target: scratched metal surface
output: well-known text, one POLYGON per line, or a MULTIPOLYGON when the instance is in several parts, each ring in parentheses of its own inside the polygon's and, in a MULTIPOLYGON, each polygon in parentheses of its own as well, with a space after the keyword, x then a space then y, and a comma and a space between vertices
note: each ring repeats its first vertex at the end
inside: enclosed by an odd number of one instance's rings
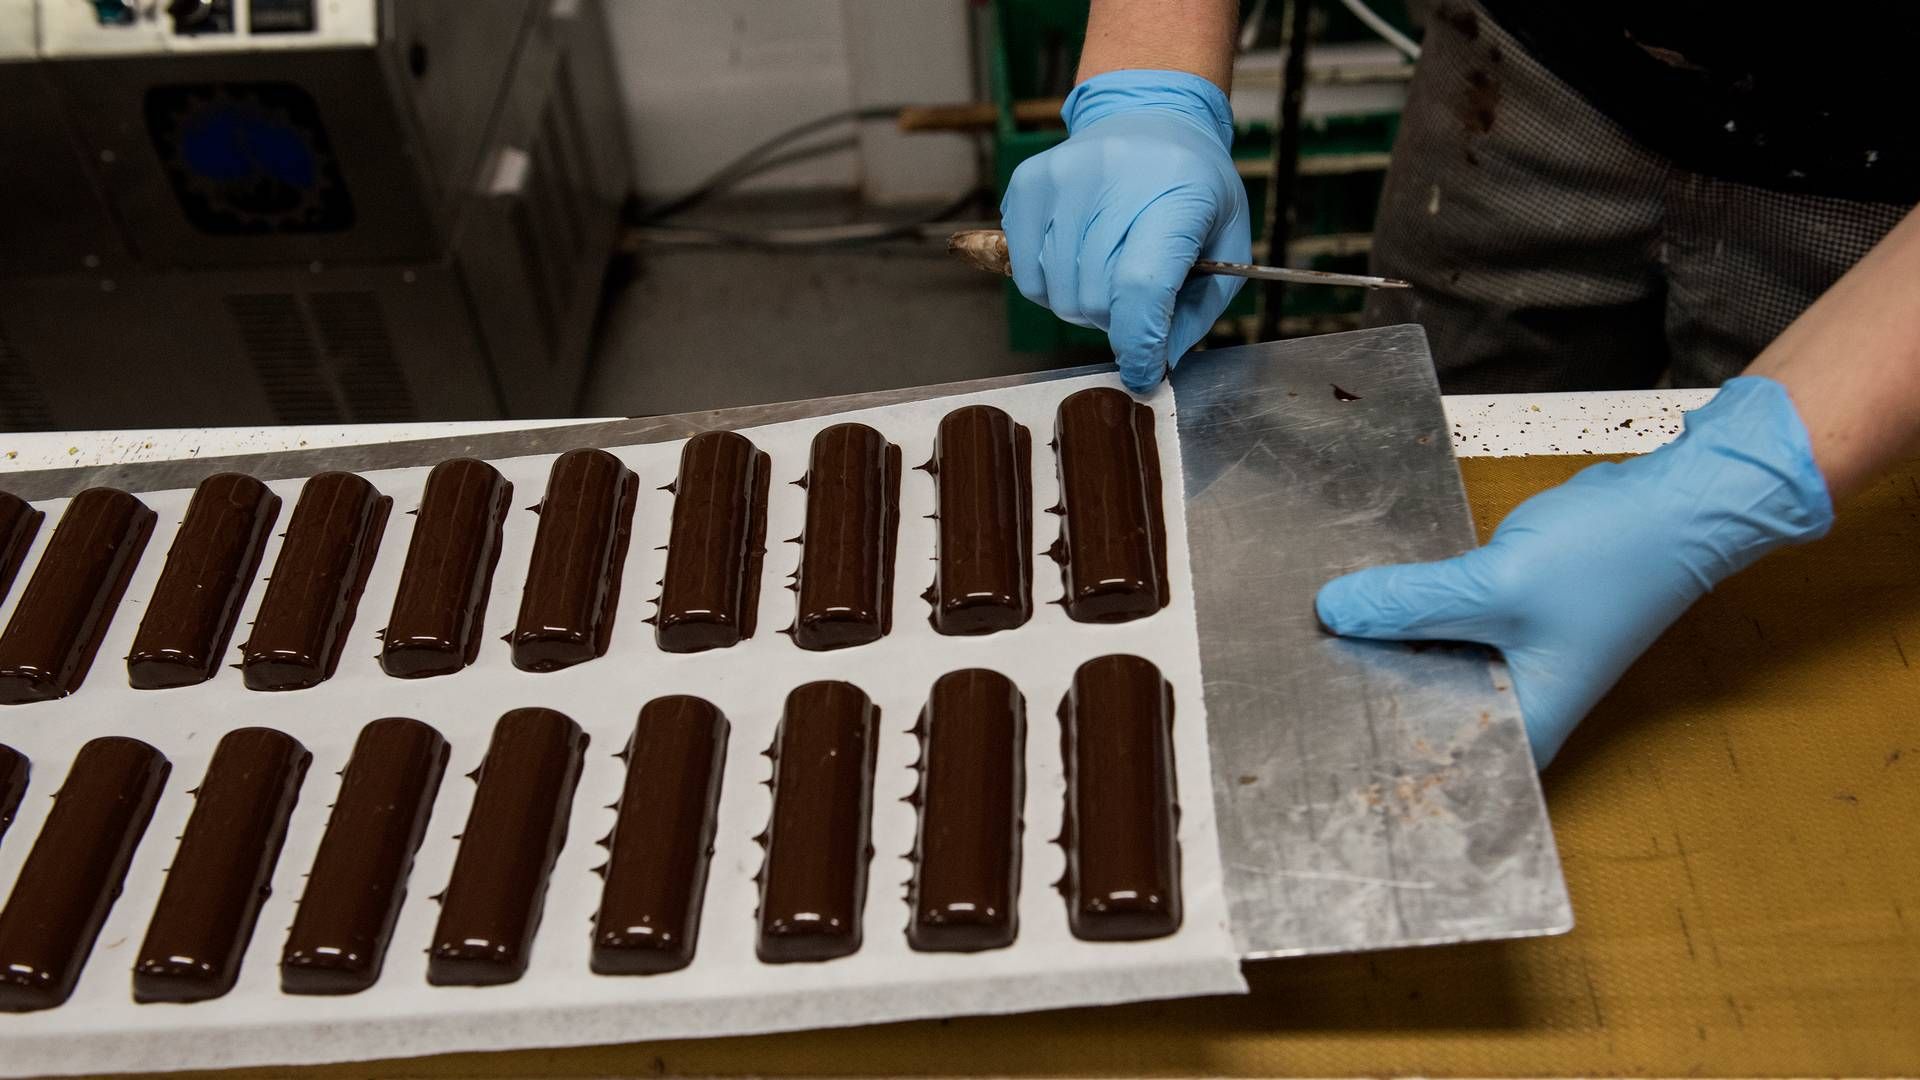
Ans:
MULTIPOLYGON (((1314 590, 1335 572, 1376 562, 1442 557, 1472 545, 1472 530, 1423 333, 1409 326, 1221 350, 1189 356, 1175 376, 1223 858, 1236 937, 1248 958, 1514 937, 1565 931, 1572 919, 1541 796, 1503 670, 1479 651, 1341 642, 1319 634, 1310 609, 1314 590), (1336 383, 1360 400, 1336 401, 1336 383)), ((218 471, 242 471, 263 479, 430 464, 454 456, 496 457, 678 439, 703 430, 734 428, 1081 374, 1084 369, 571 427, 324 449, 9 474, 4 486, 25 499, 54 498, 101 484, 137 491, 187 487, 218 471)))
POLYGON ((1565 932, 1572 918, 1538 780, 1503 666, 1481 649, 1342 641, 1321 633, 1311 608, 1315 591, 1335 573, 1377 563, 1440 558, 1468 549, 1476 542, 1423 332, 1413 325, 1196 354, 1174 374, 1196 585, 1221 845, 1236 938, 1249 958, 1445 943, 1565 932))

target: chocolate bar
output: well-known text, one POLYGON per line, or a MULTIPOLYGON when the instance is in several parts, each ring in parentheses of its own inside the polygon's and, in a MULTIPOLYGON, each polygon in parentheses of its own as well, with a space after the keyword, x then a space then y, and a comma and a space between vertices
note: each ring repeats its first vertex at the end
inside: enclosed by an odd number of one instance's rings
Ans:
POLYGON ((130 685, 138 689, 160 689, 201 683, 213 677, 224 655, 282 502, 259 480, 236 473, 221 473, 204 479, 195 490, 147 607, 127 661, 130 685))
POLYGON ((1107 655, 1081 664, 1059 709, 1067 791, 1062 839, 1068 866, 1060 887, 1066 898, 1072 934, 1086 940, 1111 941, 1142 940, 1170 935, 1178 929, 1182 916, 1172 722, 1173 690, 1153 664, 1137 656, 1107 655))
POLYGON ((285 537, 243 653, 243 680, 250 690, 273 691, 309 688, 331 677, 355 617, 357 606, 378 549, 392 501, 353 473, 329 472, 309 478, 291 515, 285 537))
POLYGON ((0 492, 0 601, 4 601, 45 515, 23 500, 6 492, 0 492))
POLYGON ((545 708, 523 708, 506 713, 497 724, 480 773, 476 792, 429 951, 428 981, 435 985, 491 985, 516 981, 525 973, 552 869, 566 838, 569 812, 588 739, 574 720, 545 708))
POLYGON ((804 481, 808 494, 800 563, 797 573, 798 612, 791 634, 802 649, 823 650, 854 646, 878 640, 890 630, 901 452, 878 432, 862 424, 838 424, 821 431, 812 442, 809 470, 804 481))
POLYGON ((0 841, 3 841, 27 789, 31 769, 28 757, 9 746, 0 743, 0 841))
POLYGON ((450 755, 447 741, 431 727, 414 719, 394 717, 374 721, 362 728, 341 781, 322 842, 309 873, 281 958, 281 990, 295 994, 349 994, 368 989, 378 980, 391 937, 407 892, 407 883, 450 755))
POLYGON ((663 651, 681 653, 728 647, 754 634, 764 549, 770 459, 743 436, 730 432, 705 432, 690 439, 684 447, 674 488, 675 501, 656 626, 657 643, 663 651))
POLYGON ((641 711, 626 751, 626 779, 610 838, 604 888, 594 930, 591 967, 598 974, 655 974, 684 968, 691 962, 696 946, 729 730, 725 717, 710 702, 688 695, 654 698, 641 711))
POLYGON ((924 597, 932 604, 931 622, 939 634, 972 635, 1017 628, 1031 617, 1031 435, 999 408, 977 404, 948 413, 939 424, 933 457, 924 467, 935 477, 937 492, 938 547, 936 580, 924 597))
POLYGON ((390 618, 383 634, 381 666, 391 677, 414 678, 454 673, 473 662, 478 652, 489 592, 502 541, 502 530, 513 489, 497 470, 482 461, 463 458, 440 463, 428 476, 390 618))
POLYGON ((578 449, 562 455, 554 462, 539 510, 540 519, 516 625, 509 638, 514 666, 535 673, 555 670, 603 656, 610 642, 637 495, 637 476, 612 455, 599 449, 578 449))
POLYGON ((126 737, 96 738, 81 747, 0 915, 0 1011, 23 1012, 56 1007, 69 998, 115 900, 171 769, 167 758, 152 746, 126 737))
POLYGON ((880 712, 860 689, 846 682, 822 681, 805 684, 789 693, 773 746, 772 817, 761 839, 767 852, 760 876, 758 956, 765 963, 821 961, 851 954, 860 949, 868 869, 871 856, 870 825, 873 776, 880 712))
POLYGON ((936 681, 916 727, 920 742, 920 782, 915 796, 919 817, 909 901, 912 914, 907 933, 910 946, 919 951, 976 951, 1010 946, 1017 935, 1024 780, 1025 706, 1020 692, 1006 676, 983 668, 950 672, 936 681))
POLYGON ((270 728, 238 728, 222 737, 195 796, 195 803, 133 969, 133 995, 137 1002, 191 1002, 221 997, 232 989, 269 886, 311 755, 296 739, 270 728))
POLYGON ((111 488, 90 488, 76 495, 69 503, 0 639, 0 704, 20 704, 64 697, 80 687, 153 529, 156 515, 131 494, 111 488))
POLYGON ((1056 439, 1061 495, 1061 533, 1049 554, 1062 564, 1065 587, 1063 602, 1070 617, 1080 622, 1121 622, 1152 615, 1170 602, 1159 458, 1152 410, 1118 389, 1092 388, 1070 395, 1057 407, 1056 439))

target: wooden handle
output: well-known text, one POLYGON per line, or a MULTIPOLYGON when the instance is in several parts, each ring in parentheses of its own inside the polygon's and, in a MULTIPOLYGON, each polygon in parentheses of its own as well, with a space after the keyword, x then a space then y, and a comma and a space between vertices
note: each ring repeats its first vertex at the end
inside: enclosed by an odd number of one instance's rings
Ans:
POLYGON ((897 120, 898 130, 905 132, 990 130, 997 121, 999 112, 991 102, 974 103, 910 106, 901 110, 897 120))
MULTIPOLYGON (((898 129, 904 132, 958 132, 991 130, 998 121, 999 111, 992 102, 963 103, 910 106, 902 109, 897 119, 898 129)), ((1020 100, 1014 103, 1011 110, 1016 123, 1031 126, 1058 126, 1062 123, 1059 114, 1064 98, 1020 100)))
POLYGON ((1010 258, 1005 233, 1000 230, 965 230, 953 233, 948 242, 948 252, 974 268, 1004 276, 1011 276, 1010 258))

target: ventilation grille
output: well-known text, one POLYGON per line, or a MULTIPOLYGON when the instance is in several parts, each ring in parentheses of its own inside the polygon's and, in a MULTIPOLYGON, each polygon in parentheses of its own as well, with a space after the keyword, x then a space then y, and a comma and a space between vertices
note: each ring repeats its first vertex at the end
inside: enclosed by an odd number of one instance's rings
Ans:
POLYGON ((416 418, 413 402, 396 362, 377 298, 369 292, 320 292, 309 294, 248 294, 227 296, 226 305, 270 405, 281 424, 402 421, 416 418))
POLYGON ((325 292, 308 296, 309 309, 320 336, 321 348, 337 378, 337 386, 345 401, 349 415, 355 422, 398 422, 417 418, 413 401, 396 361, 376 296, 367 292, 325 292))
POLYGON ((4 324, 0 324, 0 430, 13 432, 51 430, 55 428, 49 407, 36 381, 27 368, 25 358, 13 346, 4 324))
MULTIPOLYGON (((545 341, 554 343, 568 314, 567 309, 588 240, 591 191, 591 177, 577 104, 571 91, 570 74, 563 59, 554 76, 556 91, 542 114, 533 147, 529 147, 527 173, 511 216, 529 285, 529 293, 545 341)), ((549 363, 558 355, 551 348, 548 353, 549 363)))

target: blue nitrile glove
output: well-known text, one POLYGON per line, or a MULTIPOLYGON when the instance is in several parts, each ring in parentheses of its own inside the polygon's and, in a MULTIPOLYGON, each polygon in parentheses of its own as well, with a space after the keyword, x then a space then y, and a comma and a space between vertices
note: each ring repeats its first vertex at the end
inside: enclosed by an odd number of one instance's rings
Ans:
POLYGON ((1062 110, 1070 135, 1065 142, 1021 164, 1011 179, 1001 208, 1015 282, 1023 295, 1069 322, 1107 331, 1126 385, 1142 393, 1154 387, 1187 350, 1202 339, 1243 283, 1237 278, 1209 275, 1187 280, 1194 260, 1251 261, 1246 192, 1229 153, 1234 132, 1229 101, 1221 89, 1198 75, 1166 70, 1122 70, 1097 75, 1073 89, 1062 110))
POLYGON ((1701 595, 1778 546, 1822 537, 1834 520, 1830 496, 1812 455, 1808 434, 1783 385, 1762 376, 1729 380, 1709 404, 1687 415, 1684 435, 1666 447, 1626 462, 1597 464, 1516 507, 1483 548, 1440 562, 1370 568, 1333 580, 1321 589, 1315 606, 1323 624, 1339 635, 1397 640, 1442 639, 1476 641, 1500 648, 1509 666, 1536 762, 1544 768, 1574 727, 1644 650, 1701 595))

